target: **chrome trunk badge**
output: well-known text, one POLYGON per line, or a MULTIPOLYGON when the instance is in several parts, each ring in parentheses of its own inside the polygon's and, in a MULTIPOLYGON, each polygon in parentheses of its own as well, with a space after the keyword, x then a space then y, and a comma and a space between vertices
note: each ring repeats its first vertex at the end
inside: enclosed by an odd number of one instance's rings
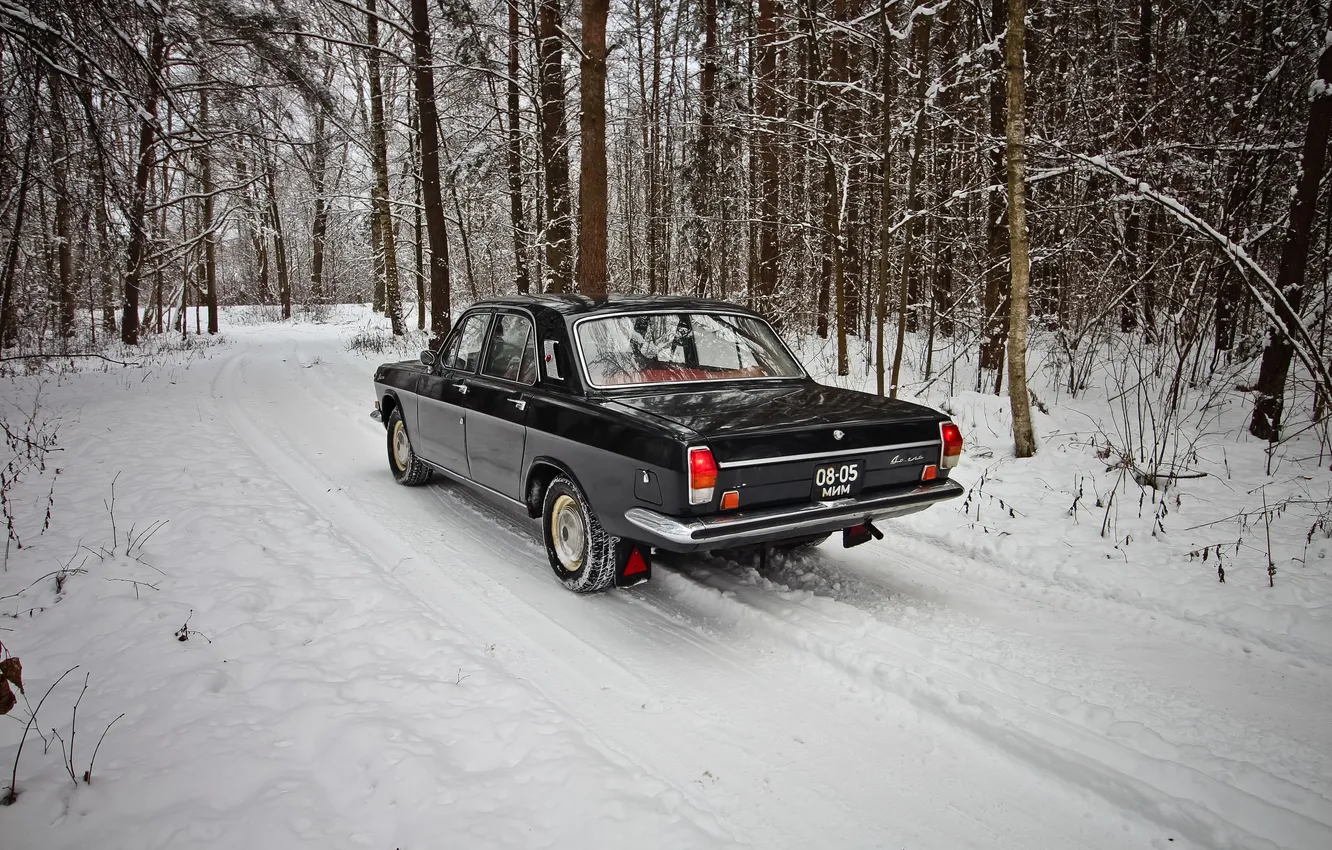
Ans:
POLYGON ((839 430, 835 430, 832 432, 835 440, 842 440, 845 435, 843 431, 839 430))

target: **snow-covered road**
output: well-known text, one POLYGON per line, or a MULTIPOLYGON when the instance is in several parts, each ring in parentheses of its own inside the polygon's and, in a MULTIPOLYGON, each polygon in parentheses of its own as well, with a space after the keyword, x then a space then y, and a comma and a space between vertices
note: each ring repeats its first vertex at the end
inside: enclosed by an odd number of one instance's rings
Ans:
MULTIPOLYGON (((108 780, 78 792, 43 783, 36 760, 30 780, 37 802, 1 813, 29 843, 16 846, 1332 847, 1332 672, 1321 660, 1022 578, 889 527, 885 541, 845 551, 834 542, 760 574, 750 566, 706 557, 668 558, 642 588, 584 597, 567 592, 550 575, 534 522, 454 484, 435 482, 423 489, 396 486, 385 465, 383 427, 369 418, 371 360, 346 350, 345 332, 324 325, 263 326, 229 332, 230 345, 187 371, 77 400, 98 376, 75 376, 55 396, 75 409, 63 431, 75 455, 64 460, 89 489, 120 466, 134 463, 156 497, 139 497, 140 520, 174 511, 169 545, 177 600, 218 596, 196 623, 214 640, 195 662, 168 661, 182 682, 233 665, 194 689, 235 721, 225 741, 182 729, 173 762, 115 751, 115 737, 151 741, 154 711, 145 708, 110 736, 98 768, 120 783, 142 783, 138 826, 124 817, 125 794, 108 780), (134 776, 177 764, 212 777, 183 784, 134 776), (319 671, 345 665, 348 681, 330 689, 319 671), (197 560, 170 541, 194 541, 207 551, 197 560)), ((176 615, 135 613, 144 605, 119 584, 60 604, 111 605, 128 623, 176 615)), ((95 651, 65 631, 50 635, 49 670, 95 651)), ((210 724, 207 707, 193 700, 182 723, 210 724)))

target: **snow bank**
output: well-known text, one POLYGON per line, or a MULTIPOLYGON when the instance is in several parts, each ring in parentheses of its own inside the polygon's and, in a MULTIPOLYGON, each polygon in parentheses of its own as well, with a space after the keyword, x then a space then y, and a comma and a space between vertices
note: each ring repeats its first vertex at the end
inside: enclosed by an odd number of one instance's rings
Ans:
MULTIPOLYGON (((934 546, 996 566, 1014 576, 1135 609, 1147 615, 1166 615, 1314 662, 1332 665, 1332 526, 1319 521, 1332 495, 1329 455, 1311 432, 1281 446, 1268 473, 1267 444, 1246 434, 1252 396, 1235 391, 1223 393, 1197 419, 1164 436, 1189 475, 1160 489, 1140 485, 1121 463, 1121 453, 1135 440, 1109 398, 1118 391, 1105 373, 1097 373, 1092 388, 1071 399, 1057 385, 1049 367, 1033 371, 1032 387, 1046 410, 1032 409, 1039 450, 1035 458, 1018 460, 1014 456, 1007 397, 961 389, 975 380, 964 368, 926 382, 918 373, 906 376, 904 397, 949 412, 962 429, 966 443, 963 462, 952 476, 969 489, 965 498, 904 519, 897 525, 934 546), (1276 576, 1268 588, 1268 533, 1276 576)), ((874 384, 860 352, 848 377, 836 377, 834 350, 828 341, 802 337, 796 346, 811 372, 824 381, 873 392, 874 384)), ((936 370, 946 370, 952 356, 936 351, 936 370)), ((907 363, 921 362, 918 351, 907 363)))

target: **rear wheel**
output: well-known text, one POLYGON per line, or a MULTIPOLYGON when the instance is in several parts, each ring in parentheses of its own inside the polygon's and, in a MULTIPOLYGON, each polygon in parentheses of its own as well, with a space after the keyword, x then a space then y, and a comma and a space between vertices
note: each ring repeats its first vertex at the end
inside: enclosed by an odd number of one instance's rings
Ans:
POLYGON ((569 589, 576 592, 596 592, 612 587, 615 579, 615 539, 607 535, 578 486, 572 479, 562 475, 556 477, 547 488, 543 500, 543 535, 551 567, 557 577, 569 589))
POLYGON ((431 470, 415 455, 400 409, 395 408, 390 415, 387 427, 387 449, 390 468, 397 482, 407 486, 416 486, 428 482, 431 476, 431 470))

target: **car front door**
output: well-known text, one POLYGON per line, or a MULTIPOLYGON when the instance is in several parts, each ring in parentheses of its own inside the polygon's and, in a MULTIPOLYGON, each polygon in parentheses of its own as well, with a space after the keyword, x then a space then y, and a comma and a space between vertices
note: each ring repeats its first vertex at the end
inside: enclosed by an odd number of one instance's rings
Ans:
POLYGON ((465 423, 470 380, 478 368, 491 315, 488 311, 470 313, 464 316, 446 342, 430 372, 420 380, 419 387, 417 441, 423 458, 461 476, 470 477, 467 460, 465 423))
POLYGON ((467 399, 466 434, 467 457, 473 481, 514 499, 521 499, 521 483, 526 436, 526 410, 537 375, 535 331, 528 315, 518 312, 501 312, 496 314, 479 373, 470 381, 467 399))

